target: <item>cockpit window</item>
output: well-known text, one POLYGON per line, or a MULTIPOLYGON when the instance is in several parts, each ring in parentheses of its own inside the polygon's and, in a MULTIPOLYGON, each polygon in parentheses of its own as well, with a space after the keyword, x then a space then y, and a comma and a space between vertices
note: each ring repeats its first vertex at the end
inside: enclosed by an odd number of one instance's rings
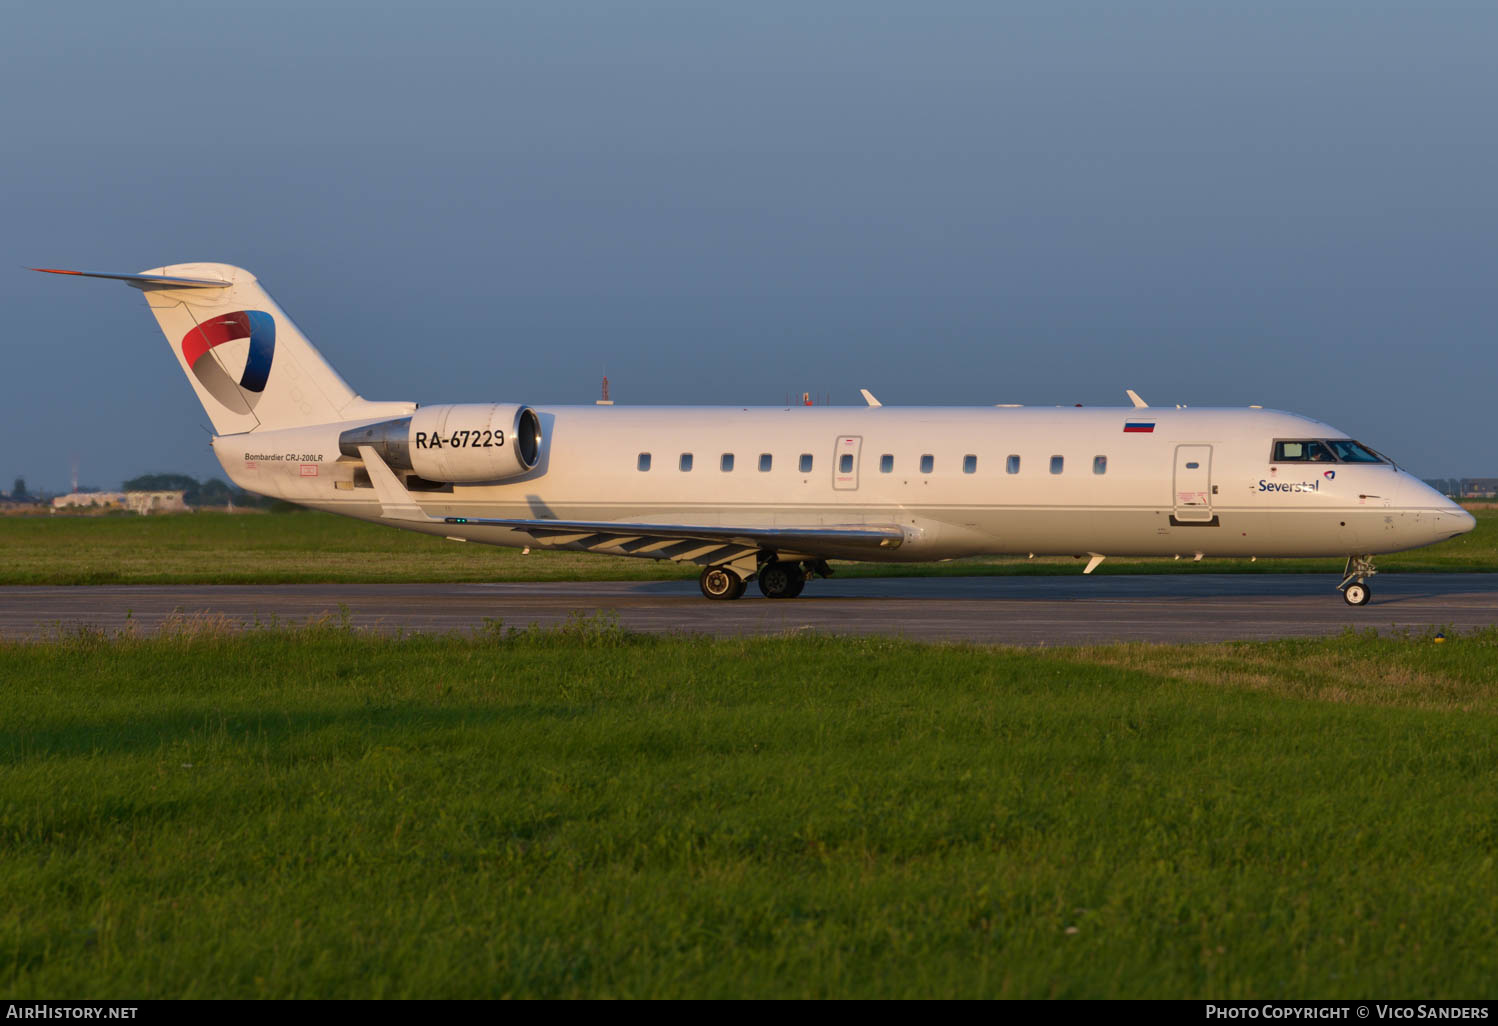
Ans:
POLYGON ((1273 448, 1272 462, 1334 462, 1357 463, 1386 463, 1386 459, 1370 449, 1351 439, 1331 439, 1327 440, 1309 440, 1275 441, 1273 448))
POLYGON ((1336 458, 1326 444, 1312 439, 1302 441, 1279 441, 1274 443, 1273 462, 1336 462, 1336 458))
POLYGON ((1355 441, 1349 440, 1329 440, 1327 444, 1331 447, 1341 461, 1351 463, 1378 463, 1385 462, 1379 455, 1355 441))

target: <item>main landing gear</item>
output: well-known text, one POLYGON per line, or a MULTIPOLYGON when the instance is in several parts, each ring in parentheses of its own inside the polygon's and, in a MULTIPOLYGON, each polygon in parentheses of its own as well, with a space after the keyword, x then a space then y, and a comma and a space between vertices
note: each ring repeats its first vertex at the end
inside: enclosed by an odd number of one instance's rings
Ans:
POLYGON ((812 575, 827 577, 833 572, 824 560, 786 561, 768 558, 759 567, 758 572, 747 578, 730 565, 708 567, 702 571, 699 581, 700 589, 705 597, 716 600, 732 600, 744 596, 749 578, 756 579, 762 595, 772 599, 789 599, 799 596, 812 575))
POLYGON ((781 561, 774 561, 766 564, 760 568, 757 577, 759 589, 765 597, 773 599, 786 599, 798 597, 804 588, 807 578, 806 572, 801 564, 781 561))
POLYGON ((1375 568, 1371 556, 1349 556, 1344 571, 1343 579, 1337 589, 1342 592, 1345 603, 1353 606, 1364 606, 1371 600, 1371 589, 1365 580, 1378 572, 1375 568))
POLYGON ((747 580, 728 567, 708 567, 701 574, 699 583, 703 595, 709 599, 722 600, 729 600, 741 598, 747 587, 747 580))

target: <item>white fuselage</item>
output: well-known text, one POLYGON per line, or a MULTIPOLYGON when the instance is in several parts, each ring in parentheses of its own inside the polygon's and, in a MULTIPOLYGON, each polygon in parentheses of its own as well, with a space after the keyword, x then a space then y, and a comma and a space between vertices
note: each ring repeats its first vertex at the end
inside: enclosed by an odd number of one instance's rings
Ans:
MULTIPOLYGON (((785 555, 918 561, 986 554, 1067 554, 1297 557, 1386 553, 1430 544, 1471 530, 1471 515, 1393 464, 1272 462, 1276 439, 1346 439, 1345 433, 1306 417, 1261 409, 791 407, 781 408, 583 406, 539 408, 543 440, 539 464, 519 476, 493 483, 436 485, 406 480, 419 507, 433 517, 485 517, 775 527, 898 525, 905 543, 884 552, 823 550, 785 555), (1150 423, 1153 430, 1124 430, 1130 424, 1150 423)), ((328 511, 381 522, 383 511, 360 461, 339 453, 339 434, 360 420, 333 424, 218 436, 214 451, 235 483, 249 490, 328 511)), ((544 545, 526 532, 485 524, 399 524, 463 540, 515 546, 544 545)), ((558 543, 672 559, 669 552, 558 543)))

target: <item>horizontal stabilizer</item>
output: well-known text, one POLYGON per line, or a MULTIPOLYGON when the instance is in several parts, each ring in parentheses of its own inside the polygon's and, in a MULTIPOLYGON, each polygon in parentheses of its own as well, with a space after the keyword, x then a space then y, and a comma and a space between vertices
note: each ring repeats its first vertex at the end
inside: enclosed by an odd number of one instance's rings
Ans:
POLYGON ((155 286, 160 287, 199 288, 219 288, 231 286, 233 283, 224 280, 136 274, 119 274, 47 268, 28 268, 37 272, 74 276, 119 280, 123 281, 135 287, 155 286))

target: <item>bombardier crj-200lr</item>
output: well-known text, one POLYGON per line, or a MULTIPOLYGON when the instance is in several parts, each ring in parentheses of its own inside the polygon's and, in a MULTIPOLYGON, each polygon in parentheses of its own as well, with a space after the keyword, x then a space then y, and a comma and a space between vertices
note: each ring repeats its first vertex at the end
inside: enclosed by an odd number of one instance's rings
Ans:
POLYGON ((867 407, 534 407, 519 403, 426 405, 369 401, 354 393, 248 272, 229 265, 192 262, 131 274, 55 273, 119 279, 141 290, 216 431, 211 446, 232 481, 247 490, 317 509, 449 538, 504 546, 564 548, 701 565, 701 591, 711 599, 738 599, 752 580, 767 598, 795 598, 811 576, 831 573, 827 560, 930 561, 989 554, 1089 555, 1088 573, 1106 556, 1347 557, 1340 591, 1351 606, 1369 602, 1373 555, 1429 545, 1471 531, 1475 518, 1375 451, 1316 419, 1263 409, 1150 409, 1136 395, 1128 408, 888 408, 865 392, 867 407))

